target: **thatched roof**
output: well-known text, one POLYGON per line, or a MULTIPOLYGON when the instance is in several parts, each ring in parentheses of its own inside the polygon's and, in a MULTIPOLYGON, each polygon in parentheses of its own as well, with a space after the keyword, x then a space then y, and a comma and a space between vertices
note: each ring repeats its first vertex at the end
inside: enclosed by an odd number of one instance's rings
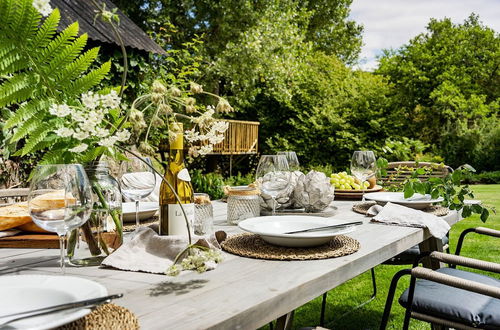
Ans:
MULTIPOLYGON (((80 29, 81 33, 87 33, 90 39, 108 43, 119 44, 115 37, 109 24, 103 22, 99 19, 95 19, 96 13, 96 9, 91 0, 50 0, 51 6, 59 8, 61 15, 60 29, 63 29, 75 21, 79 22, 80 29)), ((117 13, 120 18, 120 22, 118 29, 125 45, 126 46, 159 54, 166 54, 164 50, 156 43, 140 28, 130 19, 126 16, 118 9, 117 13)), ((106 9, 110 11, 116 7, 110 0, 98 0, 97 3, 106 3, 106 9)))

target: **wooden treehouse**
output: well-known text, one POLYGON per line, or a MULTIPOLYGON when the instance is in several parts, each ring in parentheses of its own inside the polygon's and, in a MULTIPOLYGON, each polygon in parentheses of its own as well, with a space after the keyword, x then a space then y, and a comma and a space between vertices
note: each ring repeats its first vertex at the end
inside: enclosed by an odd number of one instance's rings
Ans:
POLYGON ((252 121, 230 120, 222 120, 229 123, 228 129, 225 133, 224 139, 221 143, 214 145, 211 155, 225 155, 229 156, 229 172, 232 176, 233 158, 235 156, 240 156, 256 154, 258 153, 258 131, 260 123, 252 121))

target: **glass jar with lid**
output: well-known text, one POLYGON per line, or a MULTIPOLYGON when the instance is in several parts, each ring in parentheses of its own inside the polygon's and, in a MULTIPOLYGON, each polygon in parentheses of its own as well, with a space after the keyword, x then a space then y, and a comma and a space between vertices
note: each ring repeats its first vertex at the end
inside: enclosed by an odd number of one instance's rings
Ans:
POLYGON ((251 186, 239 186, 233 187, 225 186, 224 190, 227 196, 227 220, 228 224, 235 225, 239 223, 239 222, 248 218, 255 217, 260 215, 260 192, 258 188, 251 186))

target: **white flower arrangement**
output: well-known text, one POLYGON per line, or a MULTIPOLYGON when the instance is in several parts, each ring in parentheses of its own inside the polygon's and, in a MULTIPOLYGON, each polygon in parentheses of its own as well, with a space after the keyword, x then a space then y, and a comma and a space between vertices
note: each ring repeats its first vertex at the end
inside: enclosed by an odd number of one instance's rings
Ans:
POLYGON ((72 106, 65 104, 52 104, 49 109, 49 113, 58 118, 62 118, 61 127, 56 128, 53 132, 59 137, 65 139, 70 139, 70 143, 74 147, 67 149, 72 153, 81 153, 87 150, 91 146, 101 146, 107 148, 112 148, 118 142, 127 142, 132 134, 127 129, 118 129, 112 122, 110 116, 110 110, 115 109, 119 110, 121 99, 113 89, 110 93, 102 95, 89 92, 82 94, 80 100, 82 106, 72 106))
POLYGON ((49 15, 52 11, 53 10, 51 6, 50 5, 50 0, 33 0, 33 7, 44 17, 49 15))

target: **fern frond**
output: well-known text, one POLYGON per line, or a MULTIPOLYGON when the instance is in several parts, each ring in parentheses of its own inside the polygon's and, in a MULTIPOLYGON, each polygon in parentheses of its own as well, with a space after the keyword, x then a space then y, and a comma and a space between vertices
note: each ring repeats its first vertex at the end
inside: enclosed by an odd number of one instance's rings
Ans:
POLYGON ((33 87, 37 80, 33 74, 28 72, 24 72, 13 77, 7 80, 0 85, 0 108, 14 103, 20 103, 25 101, 29 99, 33 93, 33 87))
POLYGON ((38 144, 42 143, 45 138, 53 129, 52 125, 48 123, 43 123, 45 124, 40 125, 34 130, 32 131, 23 148, 14 154, 16 156, 23 156, 33 151, 38 144))
POLYGON ((79 26, 78 22, 74 22, 65 29, 43 49, 41 53, 36 56, 36 61, 41 63, 48 61, 61 51, 61 49, 71 43, 75 38, 78 34, 79 26))
POLYGON ((89 50, 82 55, 76 60, 68 65, 60 72, 55 80, 56 83, 65 86, 69 84, 83 73, 87 71, 90 66, 94 61, 97 57, 99 51, 99 47, 96 47, 89 50))
POLYGON ((60 152, 60 148, 58 148, 55 146, 53 147, 54 151, 50 151, 46 152, 40 161, 39 164, 43 165, 48 164, 59 164, 64 163, 64 158, 65 160, 64 154, 60 152))
POLYGON ((49 65, 45 73, 47 78, 50 79, 56 74, 61 71, 64 67, 75 60, 81 52, 85 46, 87 42, 88 37, 86 32, 61 50, 52 60, 49 65))
POLYGON ((32 1, 27 1, 23 0, 18 2, 18 7, 17 13, 19 14, 14 16, 14 20, 12 26, 12 31, 11 33, 16 39, 21 41, 29 39, 35 34, 41 17, 41 14, 32 6, 32 1))
POLYGON ((53 141, 58 137, 53 134, 52 138, 47 138, 47 136, 52 130, 53 132, 53 127, 49 123, 45 123, 45 124, 38 127, 30 136, 23 148, 14 154, 16 156, 24 156, 30 153, 35 153, 33 152, 39 151, 48 147, 53 144, 53 141))
POLYGON ((68 93, 72 93, 74 95, 78 95, 96 85, 107 75, 109 71, 111 66, 111 62, 109 61, 102 64, 101 67, 76 80, 71 84, 67 86, 64 90, 68 93))
POLYGON ((56 32, 60 19, 60 12, 56 7, 51 13, 44 21, 38 30, 36 34, 32 40, 30 46, 30 48, 34 49, 38 49, 46 47, 50 43, 56 32))
POLYGON ((101 146, 91 149, 89 149, 85 152, 79 157, 79 162, 83 163, 87 163, 92 161, 96 159, 101 156, 104 152, 106 148, 101 146))
POLYGON ((43 116, 42 114, 38 114, 30 118, 21 124, 10 139, 12 142, 16 142, 27 136, 37 129, 44 121, 43 120, 43 116))
MULTIPOLYGON (((5 26, 9 26, 11 23, 14 17, 13 13, 14 13, 16 5, 16 0, 3 0, 1 1, 0 2, 0 25, 5 26)), ((25 0, 24 0, 22 1, 29 2, 25 0)))
POLYGON ((23 105, 19 107, 19 108, 6 122, 4 128, 9 129, 14 127, 19 126, 25 121, 29 119, 37 114, 42 110, 47 109, 50 105, 49 100, 45 99, 34 99, 36 100, 31 100, 23 105))
MULTIPOLYGON (((4 46, 6 48, 0 48, 0 75, 9 75, 23 70, 27 68, 28 64, 21 55, 17 52, 15 52, 16 47, 12 44, 4 46)), ((4 44, 1 40, 0 44, 4 44)))

